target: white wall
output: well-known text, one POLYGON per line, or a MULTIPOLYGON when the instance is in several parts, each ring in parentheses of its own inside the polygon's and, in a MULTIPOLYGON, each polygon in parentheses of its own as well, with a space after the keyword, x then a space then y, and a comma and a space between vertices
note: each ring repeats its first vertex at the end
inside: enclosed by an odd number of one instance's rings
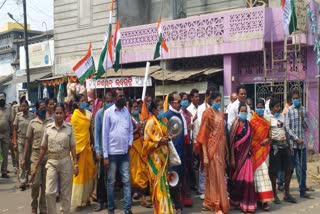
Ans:
POLYGON ((7 103, 12 103, 14 101, 19 101, 17 100, 16 85, 14 84, 9 84, 11 85, 7 85, 7 86, 4 90, 4 91, 6 94, 7 95, 6 100, 7 103))

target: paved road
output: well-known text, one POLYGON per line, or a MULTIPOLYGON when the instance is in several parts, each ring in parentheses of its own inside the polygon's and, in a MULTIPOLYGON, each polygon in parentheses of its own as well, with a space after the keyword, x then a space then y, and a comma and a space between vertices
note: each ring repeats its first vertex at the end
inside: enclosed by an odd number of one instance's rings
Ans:
MULTIPOLYGON (((22 192, 17 187, 16 178, 12 172, 11 175, 11 179, 6 179, 0 178, 0 214, 24 214, 31 213, 30 202, 30 188, 22 192)), ((299 203, 295 204, 292 204, 284 202, 279 205, 271 204, 271 211, 268 213, 289 214, 301 214, 305 213, 312 214, 320 214, 320 186, 316 186, 316 191, 312 193, 315 199, 311 199, 307 200, 298 198, 298 193, 296 186, 292 188, 292 194, 297 197, 299 203)), ((207 212, 201 211, 201 200, 198 196, 194 196, 194 206, 191 208, 185 208, 183 213, 211 213, 207 212)), ((151 214, 153 210, 151 209, 143 208, 138 205, 134 205, 132 209, 133 213, 140 214, 151 214)), ((87 213, 93 213, 94 204, 78 213, 82 214, 87 213)), ((122 201, 117 201, 117 206, 119 209, 115 211, 118 214, 122 213, 120 209, 122 206, 122 201)), ((234 214, 242 212, 239 210, 233 210, 228 213, 234 214)), ((296 180, 292 180, 293 186, 297 184, 296 180)), ((265 213, 258 209, 256 213, 265 213)), ((98 213, 107 213, 105 210, 98 213)), ((280 200, 283 196, 279 194, 280 200)), ((118 193, 120 198, 121 193, 118 193)))

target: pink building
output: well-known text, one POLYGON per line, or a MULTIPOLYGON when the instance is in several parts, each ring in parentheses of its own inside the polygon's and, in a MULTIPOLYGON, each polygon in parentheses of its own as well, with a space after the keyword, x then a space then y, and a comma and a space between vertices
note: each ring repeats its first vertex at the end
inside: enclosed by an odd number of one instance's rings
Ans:
MULTIPOLYGON (((292 47, 297 49, 300 43, 302 48, 295 52, 288 53, 286 66, 288 71, 284 72, 284 63, 274 63, 274 72, 264 72, 264 60, 267 68, 271 68, 271 42, 274 46, 273 53, 275 59, 280 59, 284 57, 284 46, 283 13, 281 8, 256 7, 215 13, 162 22, 164 36, 170 51, 164 54, 161 60, 165 62, 167 60, 198 57, 202 56, 223 57, 223 88, 225 96, 229 96, 239 84, 246 84, 249 89, 249 95, 254 98, 264 97, 266 90, 271 89, 280 99, 285 100, 284 88, 285 74, 287 75, 287 90, 297 89, 301 91, 303 102, 307 109, 309 129, 306 136, 309 149, 319 153, 319 85, 317 77, 316 55, 313 51, 314 38, 310 34, 310 23, 307 23, 309 31, 303 34, 299 34, 296 38, 301 40, 287 50, 293 51, 292 47), (267 84, 279 85, 271 87, 267 84), (265 58, 263 52, 266 47, 265 58)), ((122 64, 149 61, 153 58, 154 49, 157 39, 156 23, 132 27, 122 28, 122 64)), ((317 5, 311 3, 310 7, 316 12, 317 5)), ((288 44, 293 43, 289 37, 288 44)))
MULTIPOLYGON (((265 93, 271 89, 281 100, 285 102, 286 92, 292 89, 299 89, 308 112, 309 128, 307 135, 307 144, 309 149, 319 152, 319 85, 317 77, 316 55, 313 51, 314 38, 311 36, 310 25, 306 17, 307 12, 305 2, 310 2, 309 7, 318 15, 318 7, 313 1, 295 0, 298 16, 299 26, 305 26, 304 34, 299 34, 294 40, 296 45, 292 45, 292 38, 288 39, 290 53, 285 57, 283 15, 279 0, 248 1, 238 0, 227 1, 223 0, 143 0, 132 0, 128 1, 116 1, 113 23, 119 18, 122 27, 121 32, 122 45, 121 62, 123 66, 123 75, 127 78, 135 77, 135 84, 140 87, 128 88, 126 90, 138 98, 142 92, 141 84, 144 74, 145 61, 151 61, 151 76, 153 80, 148 89, 148 93, 160 96, 174 90, 189 92, 191 88, 198 88, 203 94, 207 87, 214 85, 224 92, 225 101, 239 84, 247 84, 249 96, 255 100, 261 97, 265 97, 265 93), (158 36, 156 20, 160 14, 162 10, 162 26, 165 39, 170 51, 156 61, 152 60, 158 36), (277 60, 285 58, 287 62, 272 63, 272 58, 277 60), (265 3, 271 7, 259 6, 265 3), (266 68, 274 70, 266 72, 266 68), (163 88, 163 78, 166 82, 163 88), (271 52, 271 45, 275 46, 271 52), (287 79, 286 88, 284 83, 287 79)), ((98 62, 105 32, 109 19, 108 7, 112 0, 97 0, 93 1, 54 1, 54 25, 55 45, 54 50, 55 56, 54 77, 73 73, 72 67, 86 52, 90 40, 92 43, 95 61, 98 62)), ((110 71, 107 78, 118 78, 121 74, 110 71)))

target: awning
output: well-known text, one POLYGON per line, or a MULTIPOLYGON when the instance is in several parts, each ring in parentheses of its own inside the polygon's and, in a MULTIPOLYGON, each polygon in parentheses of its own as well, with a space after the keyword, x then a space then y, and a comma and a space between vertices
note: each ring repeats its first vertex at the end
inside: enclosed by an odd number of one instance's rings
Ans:
POLYGON ((206 75, 206 76, 219 72, 223 71, 223 69, 221 68, 205 68, 207 69, 197 70, 179 70, 175 71, 161 70, 156 71, 152 73, 150 73, 150 76, 157 80, 159 80, 178 81, 201 75, 206 75))
MULTIPOLYGON (((52 76, 52 72, 50 71, 45 71, 47 72, 35 73, 30 74, 30 82, 38 81, 39 79, 52 76)), ((27 77, 25 74, 24 76, 14 77, 12 81, 11 80, 11 84, 24 83, 28 82, 27 81, 27 77)))
POLYGON ((10 75, 4 76, 0 76, 0 91, 4 90, 5 86, 6 88, 12 80, 13 75, 12 74, 10 75))
POLYGON ((8 85, 6 83, 11 81, 13 76, 12 74, 10 75, 4 76, 0 76, 0 84, 3 85, 8 85))
POLYGON ((164 88, 162 85, 156 85, 155 88, 155 96, 159 96, 166 95, 174 91, 184 92, 188 94, 191 90, 191 89, 196 88, 198 89, 200 94, 204 94, 206 91, 208 86, 208 82, 196 82, 192 83, 174 84, 166 84, 164 88))
MULTIPOLYGON (((145 75, 145 67, 141 67, 139 68, 130 68, 122 69, 122 72, 120 68, 117 72, 111 71, 107 71, 107 77, 116 77, 127 76, 131 76, 144 77, 145 75)), ((151 77, 151 74, 160 70, 161 70, 161 67, 159 66, 152 66, 150 67, 149 68, 149 74, 151 77)), ((100 78, 104 78, 105 77, 105 73, 104 75, 100 78)))

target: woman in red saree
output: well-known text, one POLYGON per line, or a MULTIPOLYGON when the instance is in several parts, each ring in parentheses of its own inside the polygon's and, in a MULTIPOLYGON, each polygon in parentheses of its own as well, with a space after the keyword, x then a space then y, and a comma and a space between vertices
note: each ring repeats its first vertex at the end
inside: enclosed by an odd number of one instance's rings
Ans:
POLYGON ((270 140, 269 135, 270 127, 270 123, 263 118, 265 106, 264 100, 258 99, 256 106, 256 111, 251 118, 250 122, 252 129, 252 140, 251 145, 253 168, 254 174, 255 188, 257 195, 258 200, 261 204, 263 210, 268 211, 271 209, 267 203, 273 201, 273 192, 271 183, 268 171, 268 160, 270 149, 270 143, 269 145, 270 140))
POLYGON ((239 117, 237 117, 232 126, 230 132, 231 159, 230 161, 231 167, 230 180, 231 178, 230 189, 230 201, 231 205, 236 206, 241 208, 242 212, 255 212, 256 208, 256 196, 254 182, 253 166, 252 161, 250 145, 251 145, 251 141, 252 129, 248 120, 247 119, 247 109, 246 105, 240 103, 239 108, 239 117))
POLYGON ((224 126, 224 116, 223 112, 219 111, 221 104, 221 94, 218 92, 212 92, 209 102, 213 108, 207 108, 204 112, 202 118, 201 126, 197 138, 197 144, 196 146, 198 154, 200 154, 202 163, 206 169, 206 181, 205 196, 203 204, 203 209, 208 210, 214 210, 215 214, 227 213, 230 208, 228 199, 225 175, 225 155, 227 146, 226 142, 226 138, 224 126))

